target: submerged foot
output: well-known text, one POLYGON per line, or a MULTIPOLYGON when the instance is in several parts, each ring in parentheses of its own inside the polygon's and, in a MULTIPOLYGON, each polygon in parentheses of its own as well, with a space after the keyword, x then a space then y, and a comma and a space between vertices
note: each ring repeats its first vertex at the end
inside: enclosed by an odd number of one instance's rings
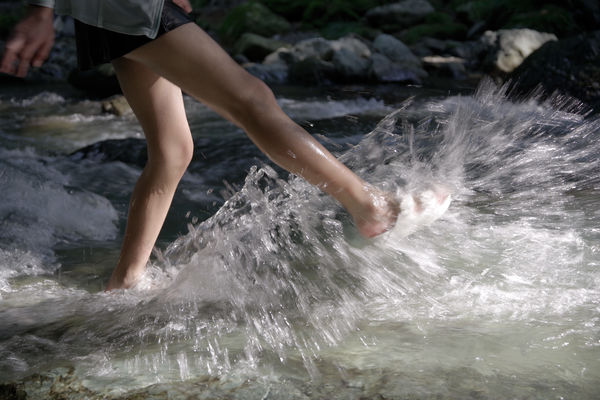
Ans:
POLYGON ((122 273, 117 269, 115 269, 106 287, 105 291, 110 291, 120 289, 129 289, 135 286, 140 280, 143 274, 143 270, 137 273, 129 271, 122 273))

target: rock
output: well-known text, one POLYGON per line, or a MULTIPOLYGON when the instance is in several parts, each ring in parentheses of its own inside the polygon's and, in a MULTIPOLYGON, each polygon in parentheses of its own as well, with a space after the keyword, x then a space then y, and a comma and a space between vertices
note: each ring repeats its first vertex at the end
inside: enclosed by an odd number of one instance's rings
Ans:
POLYGON ((485 51, 490 49, 480 40, 472 41, 443 40, 432 38, 424 38, 410 47, 411 51, 423 60, 423 57, 432 56, 456 57, 464 60, 463 66, 472 70, 478 68, 482 59, 485 55, 485 51))
POLYGON ((232 9, 230 13, 225 18, 218 30, 219 35, 227 41, 233 42, 245 32, 254 33, 266 37, 270 37, 276 34, 286 32, 291 29, 291 24, 282 17, 274 13, 261 3, 255 1, 251 1, 240 5, 232 9))
POLYGON ((429 14, 435 11, 429 2, 425 0, 405 0, 400 2, 384 5, 368 10, 365 16, 370 25, 386 30, 396 30, 403 29, 420 22, 429 14))
POLYGON ((373 41, 373 48, 378 52, 385 56, 393 62, 416 68, 421 68, 421 62, 404 43, 392 36, 385 34, 381 34, 373 41))
POLYGON ((338 79, 342 81, 363 81, 366 79, 371 62, 368 57, 361 57, 354 52, 346 48, 341 48, 340 50, 335 52, 332 60, 336 73, 336 80, 338 79))
POLYGON ((458 79, 465 79, 467 76, 467 72, 465 66, 466 60, 458 57, 448 56, 427 56, 422 58, 422 60, 426 70, 440 76, 446 76, 458 79))
POLYGON ((286 63, 279 61, 280 62, 264 63, 263 64, 257 63, 247 63, 242 66, 251 74, 257 77, 263 81, 270 84, 281 84, 287 82, 289 74, 289 69, 286 63))
POLYGON ((422 69, 420 60, 400 41, 392 36, 383 34, 377 37, 371 47, 365 41, 353 36, 347 36, 337 40, 329 41, 322 38, 315 38, 302 41, 290 48, 281 48, 264 58, 264 66, 274 65, 269 67, 252 66, 249 70, 258 77, 269 73, 272 69, 283 76, 285 64, 288 68, 288 75, 290 82, 305 84, 319 84, 337 82, 366 82, 375 80, 381 82, 418 82, 427 76, 427 72, 422 69))
POLYGON ((289 69, 289 80, 292 82, 302 84, 327 84, 332 82, 332 78, 336 71, 336 69, 332 62, 328 61, 312 56, 311 56, 291 65, 289 69))
POLYGON ((533 53, 516 69, 508 76, 513 82, 513 90, 523 94, 531 91, 541 84, 547 93, 558 91, 580 99, 593 108, 595 112, 600 112, 600 30, 556 41, 549 41, 533 53))
POLYGON ((81 90, 94 97, 98 97, 102 98, 117 94, 121 94, 121 91, 114 69, 111 64, 107 63, 108 64, 103 64, 90 70, 82 71, 78 69, 74 69, 70 74, 68 78, 69 83, 76 88, 81 90))
POLYGON ((107 99, 102 102, 102 112, 104 113, 113 114, 118 116, 122 116, 130 114, 133 112, 129 104, 126 99, 123 95, 116 95, 107 99))
POLYGON ((371 56, 371 51, 365 43, 359 39, 351 36, 347 36, 331 42, 332 47, 334 51, 338 51, 344 49, 350 51, 359 57, 363 58, 367 58, 371 56))
POLYGON ((392 61, 384 55, 379 53, 374 53, 371 58, 371 65, 369 69, 369 76, 374 80, 380 82, 402 82, 421 83, 421 79, 427 76, 427 74, 422 68, 416 69, 401 65, 392 61))
POLYGON ((313 38, 315 39, 310 39, 299 42, 293 47, 292 52, 295 61, 301 61, 307 58, 316 58, 324 60, 330 60, 333 55, 333 47, 331 41, 321 38, 313 38))
POLYGON ((234 47, 234 52, 246 56, 251 61, 261 62, 266 56, 282 47, 290 46, 286 43, 281 41, 266 38, 257 34, 249 33, 244 33, 236 43, 234 47))
POLYGON ((345 81, 363 81, 367 80, 369 67, 371 63, 370 57, 371 52, 368 46, 358 39, 353 37, 344 37, 332 42, 333 55, 331 60, 337 73, 336 80, 345 81))
POLYGON ((512 30, 486 31, 481 39, 483 43, 489 46, 490 50, 484 62, 484 68, 492 72, 509 73, 519 66, 525 58, 548 41, 557 40, 556 35, 549 33, 542 33, 529 29, 510 29, 512 30))

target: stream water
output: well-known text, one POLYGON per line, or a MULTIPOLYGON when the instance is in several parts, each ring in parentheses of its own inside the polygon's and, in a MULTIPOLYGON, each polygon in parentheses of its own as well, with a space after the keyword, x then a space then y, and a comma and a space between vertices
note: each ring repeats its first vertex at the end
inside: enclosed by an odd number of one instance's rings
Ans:
POLYGON ((135 290, 107 293, 102 290, 115 264, 124 228, 129 194, 143 164, 143 140, 134 116, 101 115, 99 102, 50 91, 37 94, 7 93, 0 95, 0 383, 14 382, 32 398, 84 398, 114 398, 136 395, 147 398, 266 399, 598 399, 600 383, 600 118, 584 116, 585 106, 565 98, 508 100, 503 89, 485 81, 472 96, 418 96, 401 102, 365 95, 334 96, 278 94, 281 106, 363 178, 387 190, 418 190, 440 182, 452 189, 453 202, 443 218, 405 238, 389 233, 376 240, 361 239, 342 207, 315 188, 269 164, 239 130, 194 101, 185 99, 196 144, 196 157, 181 184, 146 275, 135 290))

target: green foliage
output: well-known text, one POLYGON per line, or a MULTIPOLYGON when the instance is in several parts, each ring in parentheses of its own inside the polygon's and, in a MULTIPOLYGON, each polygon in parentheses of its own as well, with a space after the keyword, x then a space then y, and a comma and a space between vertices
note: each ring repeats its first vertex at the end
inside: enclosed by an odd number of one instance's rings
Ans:
POLYGON ((319 30, 319 33, 326 39, 335 40, 348 35, 349 34, 356 34, 368 39, 373 39, 381 32, 357 22, 345 21, 336 21, 328 24, 319 30))
POLYGON ((0 38, 6 38, 10 33, 10 32, 14 26, 21 18, 25 16, 25 8, 21 6, 18 6, 9 12, 4 13, 0 15, 0 38))
POLYGON ((450 6, 457 14, 460 19, 468 23, 473 24, 482 21, 486 23, 486 29, 493 29, 524 27, 559 34, 575 33, 577 24, 574 19, 572 10, 576 9, 576 1, 570 0, 452 0, 450 6))
POLYGON ((438 12, 434 12, 427 15, 424 22, 428 24, 449 24, 455 22, 455 19, 450 15, 446 13, 438 12))
POLYGON ((245 32, 249 32, 264 36, 269 37, 275 34, 290 31, 291 25, 286 20, 270 11, 267 7, 260 3, 255 1, 251 1, 240 5, 232 9, 226 17, 218 30, 219 36, 226 41, 233 42, 245 32))
POLYGON ((557 36, 563 36, 577 32, 578 28, 571 14, 567 10, 553 5, 549 5, 538 10, 530 12, 512 15, 504 27, 507 28, 528 28, 543 32, 551 32, 557 34, 557 36))
POLYGON ((454 22, 448 23, 427 23, 414 26, 403 32, 400 39, 407 44, 411 44, 416 42, 423 37, 430 37, 442 39, 464 39, 467 32, 467 27, 462 24, 454 22))
POLYGON ((360 20, 366 11, 383 4, 393 2, 388 0, 262 0, 262 3, 275 12, 291 20, 301 22, 306 26, 311 26, 320 28, 333 21, 356 21, 360 20))
POLYGON ((190 4, 191 4, 193 10, 196 11, 207 5, 208 5, 209 1, 207 0, 190 0, 190 4))

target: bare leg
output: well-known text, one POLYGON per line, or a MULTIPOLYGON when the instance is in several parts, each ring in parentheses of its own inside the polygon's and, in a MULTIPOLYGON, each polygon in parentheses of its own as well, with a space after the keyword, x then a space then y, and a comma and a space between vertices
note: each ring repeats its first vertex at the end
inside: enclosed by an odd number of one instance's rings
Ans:
POLYGON ((276 163, 291 172, 300 175, 338 200, 352 215, 361 234, 368 237, 376 236, 393 226, 399 211, 397 204, 389 199, 381 192, 371 187, 341 163, 303 129, 292 121, 279 107, 270 89, 261 81, 249 74, 234 61, 202 30, 194 24, 186 24, 135 50, 125 56, 146 66, 158 75, 163 76, 244 129, 253 142, 276 163))
POLYGON ((131 287, 143 272, 170 206, 176 188, 192 157, 193 144, 185 113, 181 91, 179 88, 136 61, 120 58, 113 62, 123 91, 142 127, 147 140, 148 150, 148 161, 134 189, 131 200, 125 236, 119 261, 108 283, 107 290, 131 287))

